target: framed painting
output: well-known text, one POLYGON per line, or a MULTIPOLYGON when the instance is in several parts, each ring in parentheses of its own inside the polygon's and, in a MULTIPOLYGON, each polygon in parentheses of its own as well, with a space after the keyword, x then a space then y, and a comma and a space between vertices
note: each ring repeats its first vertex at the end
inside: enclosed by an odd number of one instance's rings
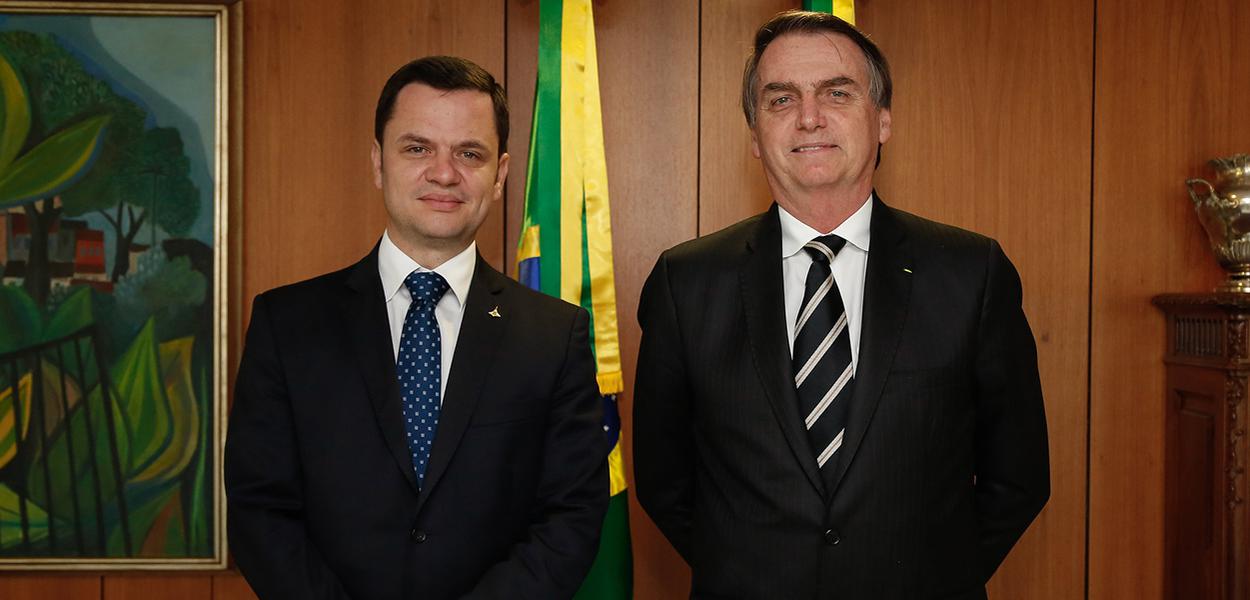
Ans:
POLYGON ((238 286, 231 286, 229 208, 238 204, 238 129, 241 4, 2 2, 0 13, 0 569, 209 569, 225 567, 224 504, 221 465, 226 410, 227 308, 238 286))

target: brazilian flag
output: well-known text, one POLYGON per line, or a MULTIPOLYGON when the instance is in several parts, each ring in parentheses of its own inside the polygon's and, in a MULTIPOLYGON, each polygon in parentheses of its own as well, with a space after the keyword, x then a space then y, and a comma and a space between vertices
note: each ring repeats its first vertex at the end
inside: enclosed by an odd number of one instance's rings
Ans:
POLYGON ((594 29, 590 0, 541 0, 540 5, 540 33, 537 81, 526 183, 524 218, 518 252, 518 280, 527 286, 584 307, 590 314, 598 383, 604 404, 604 428, 613 446, 609 458, 611 498, 598 555, 576 599, 624 599, 632 597, 632 570, 626 486, 620 443, 620 421, 616 397, 623 389, 617 322, 608 189, 594 29))
POLYGON ((854 0, 803 0, 803 9, 809 11, 831 13, 847 22, 851 24, 855 24, 854 10, 854 0))

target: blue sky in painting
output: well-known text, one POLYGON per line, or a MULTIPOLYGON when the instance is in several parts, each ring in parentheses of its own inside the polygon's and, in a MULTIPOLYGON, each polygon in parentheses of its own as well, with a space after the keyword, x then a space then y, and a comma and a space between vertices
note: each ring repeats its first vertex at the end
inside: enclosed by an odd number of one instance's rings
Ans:
MULTIPOLYGON (((133 100, 149 112, 148 126, 176 127, 180 131, 191 166, 190 178, 200 191, 201 211, 188 236, 211 244, 213 239, 214 144, 215 64, 215 23, 211 17, 191 16, 89 16, 0 14, 0 30, 19 30, 51 34, 84 63, 89 72, 108 82, 118 94, 133 100)), ((87 220, 95 227, 102 228, 105 222, 99 215, 88 215, 87 220)))

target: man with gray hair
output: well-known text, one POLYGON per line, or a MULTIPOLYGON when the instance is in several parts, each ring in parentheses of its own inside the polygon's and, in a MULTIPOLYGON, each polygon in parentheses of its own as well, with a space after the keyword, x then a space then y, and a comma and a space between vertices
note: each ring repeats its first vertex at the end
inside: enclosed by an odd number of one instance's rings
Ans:
POLYGON ((1046 427, 1034 340, 1023 313, 1020 277, 995 240, 890 208, 873 189, 873 173, 891 133, 891 81, 885 56, 861 32, 833 15, 793 11, 779 14, 759 30, 743 78, 742 105, 774 204, 767 212, 664 252, 645 284, 638 314, 643 329, 634 405, 636 492, 643 507, 692 569, 692 598, 984 599, 986 583, 1049 497, 1049 475, 1046 427))

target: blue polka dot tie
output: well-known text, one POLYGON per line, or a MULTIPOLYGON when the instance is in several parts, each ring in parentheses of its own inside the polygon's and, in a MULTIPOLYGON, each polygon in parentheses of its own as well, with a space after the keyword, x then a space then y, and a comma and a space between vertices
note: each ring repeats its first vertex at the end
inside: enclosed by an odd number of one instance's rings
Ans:
POLYGON ((413 271, 404 281, 412 300, 405 317, 396 366, 400 388, 406 437, 419 488, 423 488, 423 481, 441 409, 441 336, 434 312, 437 303, 449 288, 448 284, 438 273, 413 271))

